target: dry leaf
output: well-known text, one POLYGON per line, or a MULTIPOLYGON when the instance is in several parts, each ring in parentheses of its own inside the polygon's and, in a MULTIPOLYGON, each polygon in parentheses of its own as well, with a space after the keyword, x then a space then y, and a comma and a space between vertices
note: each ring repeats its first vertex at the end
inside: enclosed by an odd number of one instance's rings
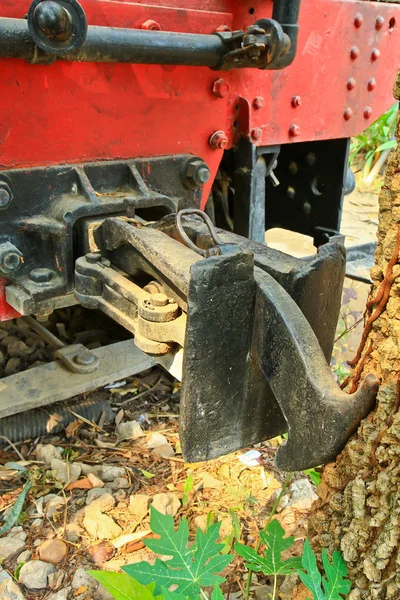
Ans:
POLYGON ((75 437, 82 424, 79 420, 74 420, 66 426, 65 431, 65 433, 67 438, 71 438, 75 437))
POLYGON ((75 590, 74 597, 76 597, 86 592, 88 589, 85 585, 81 585, 76 591, 75 590))
POLYGON ((74 482, 70 483, 65 489, 68 491, 75 489, 90 489, 94 488, 89 478, 85 478, 83 479, 79 479, 74 482))
POLYGON ((57 413, 53 413, 52 415, 49 415, 49 418, 46 424, 46 429, 47 433, 51 433, 54 428, 62 421, 62 416, 57 413))
POLYGON ((117 427, 121 422, 124 416, 124 411, 125 410, 121 409, 120 410, 117 414, 115 418, 115 423, 117 427))

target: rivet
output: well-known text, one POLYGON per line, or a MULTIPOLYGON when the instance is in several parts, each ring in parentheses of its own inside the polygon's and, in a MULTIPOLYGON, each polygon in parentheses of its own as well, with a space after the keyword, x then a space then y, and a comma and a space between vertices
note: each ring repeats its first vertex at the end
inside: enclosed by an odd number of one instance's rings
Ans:
POLYGON ((262 130, 259 128, 255 128, 251 131, 251 135, 252 139, 257 141, 258 140, 262 137, 262 130))
POLYGON ((227 147, 228 143, 228 139, 224 131, 220 130, 213 133, 210 138, 209 141, 210 146, 214 149, 224 149, 227 147))
POLYGON ((368 82, 367 87, 368 91, 373 91, 375 89, 376 85, 376 80, 375 78, 371 78, 368 82))
POLYGON ((215 81, 214 81, 212 90, 214 95, 219 98, 223 98, 227 96, 228 95, 230 91, 230 84, 223 79, 221 78, 215 81))
POLYGON ((376 20, 375 24, 375 28, 378 30, 382 28, 385 20, 383 16, 379 15, 376 20))
POLYGON ((153 20, 149 19, 150 20, 146 20, 141 26, 141 29, 148 30, 159 31, 162 29, 161 28, 160 24, 153 20))
POLYGON ((343 115, 344 118, 347 122, 353 116, 353 112, 351 108, 349 107, 347 107, 344 112, 343 115))
POLYGON ((358 47, 357 46, 353 46, 350 51, 350 56, 352 60, 354 60, 358 58, 360 54, 360 51, 358 47))
POLYGON ((356 28, 360 28, 362 25, 364 20, 362 15, 359 13, 357 13, 354 20, 354 24, 356 28))
POLYGON ((380 50, 376 48, 374 48, 371 53, 371 59, 372 61, 376 61, 380 56, 380 50))
POLYGON ((294 124, 290 125, 289 134, 292 137, 296 137, 300 135, 300 128, 298 125, 294 124))
POLYGON ((347 89, 349 90, 353 90, 356 86, 356 82, 355 78, 351 77, 347 82, 347 89))
POLYGON ((372 108, 368 106, 364 108, 364 118, 369 119, 371 117, 372 113, 372 108))
POLYGON ((292 97, 291 103, 294 108, 295 108, 299 107, 302 103, 302 100, 300 96, 298 95, 296 95, 292 97))
POLYGON ((258 110, 262 108, 264 105, 264 98, 259 96, 256 96, 253 101, 253 105, 254 109, 258 110))

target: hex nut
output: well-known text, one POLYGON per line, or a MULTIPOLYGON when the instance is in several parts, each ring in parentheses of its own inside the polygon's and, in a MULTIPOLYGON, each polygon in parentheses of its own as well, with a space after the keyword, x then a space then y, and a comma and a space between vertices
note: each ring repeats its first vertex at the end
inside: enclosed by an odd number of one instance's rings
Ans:
POLYGON ((211 173, 207 165, 201 160, 194 160, 189 163, 186 170, 186 180, 187 184, 191 187, 200 187, 207 183, 210 178, 211 173))
POLYGON ((9 186, 6 182, 2 181, 0 181, 0 210, 2 210, 6 209, 9 205, 13 198, 13 196, 11 190, 9 186))
POLYGON ((11 273, 17 270, 23 261, 23 255, 11 242, 5 242, 0 245, 0 271, 5 274, 11 273))
POLYGON ((53 279, 54 275, 54 271, 53 271, 47 268, 36 268, 32 270, 31 270, 29 274, 29 279, 35 283, 39 283, 40 284, 44 283, 48 283, 53 279))

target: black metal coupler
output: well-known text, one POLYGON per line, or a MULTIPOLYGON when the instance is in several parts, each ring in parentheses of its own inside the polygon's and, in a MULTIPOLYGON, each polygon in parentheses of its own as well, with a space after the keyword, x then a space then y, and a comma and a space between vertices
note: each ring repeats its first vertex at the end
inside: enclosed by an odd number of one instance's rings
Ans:
MULTIPOLYGON (((295 15, 295 24, 282 25, 274 19, 261 19, 245 31, 217 32, 210 35, 139 30, 127 28, 88 26, 85 13, 78 0, 34 0, 30 8, 27 19, 0 18, 0 58, 22 58, 34 63, 52 63, 57 58, 70 61, 99 62, 117 62, 143 64, 205 66, 219 70, 238 68, 278 69, 288 66, 293 60, 296 52, 298 9, 289 14, 295 15)), ((286 18, 286 11, 276 13, 286 18)), ((285 0, 274 4, 285 5, 285 0)), ((290 1, 298 7, 299 2, 290 1)))
MULTIPOLYGON (((339 307, 345 264, 344 249, 336 243, 328 243, 321 247, 317 256, 306 260, 296 259, 231 233, 211 231, 195 218, 185 216, 184 232, 180 215, 177 223, 169 215, 153 227, 140 228, 117 218, 107 219, 99 229, 96 238, 102 254, 115 266, 134 277, 141 270, 156 278, 177 308, 176 319, 185 315, 184 351, 181 398, 181 440, 185 460, 192 461, 210 459, 289 431, 288 441, 277 450, 276 465, 283 470, 300 470, 325 463, 335 458, 359 423, 373 406, 378 380, 373 376, 367 377, 358 392, 350 396, 341 391, 333 379, 328 364, 339 307)), ((127 299, 127 292, 121 293, 121 279, 110 295, 110 278, 100 274, 102 285, 97 286, 93 280, 90 289, 84 285, 78 292, 79 301, 92 307, 94 301, 111 315, 110 306, 115 302, 120 313, 125 310, 114 293, 127 299)), ((86 275, 95 279, 96 275, 82 258, 77 265, 78 280, 86 275)), ((146 335, 157 337, 156 328, 148 326, 146 335)), ((170 338, 154 339, 149 342, 177 341, 171 333, 170 338)), ((126 308, 125 312, 136 318, 135 310, 126 308)))

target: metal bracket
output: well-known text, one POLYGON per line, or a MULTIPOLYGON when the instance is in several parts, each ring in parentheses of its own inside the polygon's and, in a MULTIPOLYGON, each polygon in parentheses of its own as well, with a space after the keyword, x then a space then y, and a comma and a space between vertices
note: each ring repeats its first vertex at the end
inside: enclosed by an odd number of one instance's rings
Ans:
POLYGON ((92 373, 97 370, 99 361, 96 355, 86 348, 81 344, 74 344, 58 349, 55 353, 55 357, 59 358, 60 360, 70 371, 81 374, 85 374, 92 373))

